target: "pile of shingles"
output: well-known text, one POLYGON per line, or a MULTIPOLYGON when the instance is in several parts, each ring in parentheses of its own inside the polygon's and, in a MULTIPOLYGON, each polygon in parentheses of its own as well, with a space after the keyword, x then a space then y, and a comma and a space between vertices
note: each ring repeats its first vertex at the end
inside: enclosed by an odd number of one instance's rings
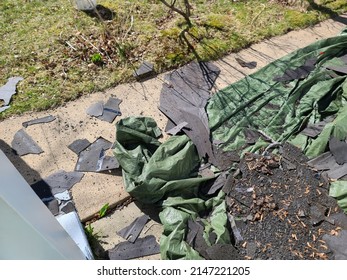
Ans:
MULTIPOLYGON (((210 63, 199 63, 193 62, 167 75, 162 89, 159 108, 169 119, 166 130, 169 135, 184 132, 193 141, 201 158, 205 159, 206 164, 199 169, 202 176, 213 176, 209 166, 214 165, 222 171, 215 181, 202 190, 208 195, 212 195, 222 188, 226 194, 226 201, 228 206, 230 225, 234 240, 232 249, 230 246, 212 247, 209 256, 208 247, 202 237, 203 230, 198 221, 189 221, 186 242, 208 259, 214 258, 277 259, 321 259, 346 258, 346 246, 341 246, 346 240, 344 232, 347 227, 346 215, 342 213, 335 200, 329 196, 329 185, 327 179, 340 179, 347 175, 347 143, 333 138, 329 143, 330 151, 309 162, 300 150, 288 144, 281 147, 282 154, 262 156, 255 154, 249 154, 241 160, 235 152, 226 152, 217 148, 218 143, 211 142, 208 120, 205 108, 215 81, 220 70, 210 63), (228 171, 236 163, 239 167, 236 173, 230 175, 228 171), (326 171, 321 173, 316 171, 326 171)), ((327 119, 306 129, 302 133, 313 138, 317 136, 331 119, 327 119)))
POLYGON ((329 140, 329 151, 328 151, 313 159, 308 162, 309 165, 317 170, 322 172, 322 174, 326 179, 335 180, 341 179, 342 180, 347 180, 347 145, 346 141, 341 141, 334 137, 329 140))
POLYGON ((237 153, 227 153, 217 148, 218 143, 212 143, 211 140, 207 114, 205 108, 207 104, 208 100, 211 96, 211 91, 218 76, 220 71, 216 66, 208 62, 193 62, 170 73, 165 76, 165 80, 161 92, 159 109, 167 116, 168 122, 165 131, 169 134, 174 135, 180 132, 185 133, 192 141, 196 146, 199 156, 204 159, 206 162, 215 166, 222 170, 228 169, 232 163, 239 160, 237 153))

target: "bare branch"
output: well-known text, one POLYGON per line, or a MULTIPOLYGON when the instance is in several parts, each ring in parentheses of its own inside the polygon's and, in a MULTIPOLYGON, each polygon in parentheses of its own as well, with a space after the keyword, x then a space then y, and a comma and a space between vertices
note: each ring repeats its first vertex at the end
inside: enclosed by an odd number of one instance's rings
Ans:
POLYGON ((189 27, 192 27, 192 24, 190 19, 191 11, 191 5, 189 4, 189 0, 185 0, 183 1, 185 9, 185 11, 182 10, 178 8, 176 4, 177 0, 171 0, 171 2, 169 3, 165 0, 158 0, 173 11, 181 15, 185 20, 189 27))

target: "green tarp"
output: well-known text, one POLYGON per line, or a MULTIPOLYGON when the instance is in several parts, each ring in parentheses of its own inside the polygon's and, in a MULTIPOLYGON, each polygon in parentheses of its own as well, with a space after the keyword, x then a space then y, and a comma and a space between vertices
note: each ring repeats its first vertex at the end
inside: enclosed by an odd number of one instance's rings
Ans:
POLYGON ((216 243, 230 243, 229 233, 226 228, 227 224, 227 218, 224 199, 222 191, 218 196, 211 198, 202 197, 199 193, 199 186, 212 178, 197 178, 197 172, 200 165, 200 159, 194 145, 187 136, 171 136, 163 145, 157 140, 160 131, 153 119, 142 117, 138 118, 130 117, 119 121, 116 125, 116 141, 114 147, 114 153, 122 168, 124 183, 127 191, 138 200, 144 203, 160 205, 163 209, 159 216, 164 227, 164 231, 160 242, 162 259, 197 259, 201 258, 197 252, 184 242, 188 220, 200 218, 198 213, 210 212, 210 216, 200 220, 205 224, 206 240, 209 233, 214 232, 217 237, 216 243))
POLYGON ((207 112, 213 139, 223 141, 222 149, 244 151, 245 147, 253 151, 270 144, 261 140, 252 147, 248 147, 244 134, 244 129, 251 129, 259 132, 275 141, 282 142, 288 140, 301 147, 309 157, 315 157, 325 150, 328 141, 331 135, 341 139, 346 137, 347 124, 346 119, 346 106, 347 90, 346 75, 327 69, 328 66, 347 64, 343 59, 339 58, 347 53, 347 35, 340 35, 335 37, 317 42, 271 63, 257 72, 225 88, 212 97, 207 106, 207 112), (317 59, 314 70, 304 79, 291 81, 287 83, 278 82, 273 79, 282 75, 288 70, 294 70, 303 65, 310 59, 317 59), (315 140, 298 133, 308 124, 314 124, 331 115, 337 116, 334 122, 326 127, 323 133, 315 140))
POLYGON ((345 213, 347 213, 347 181, 340 180, 342 181, 336 181, 331 183, 330 186, 329 195, 337 199, 338 204, 341 208, 345 210, 345 213))
MULTIPOLYGON (((334 136, 341 140, 347 137, 347 87, 346 74, 330 70, 329 66, 347 66, 347 35, 342 34, 329 39, 319 41, 271 63, 257 72, 231 85, 215 94, 209 101, 206 109, 213 140, 219 140, 221 148, 227 151, 236 151, 241 155, 246 151, 256 151, 266 148, 269 144, 269 138, 273 142, 289 141, 302 149, 311 158, 317 156, 326 150, 329 137, 334 136), (318 137, 314 139, 299 133, 309 124, 317 123, 329 116, 333 116, 334 120, 326 125, 318 137), (245 129, 253 130, 267 140, 261 138, 254 144, 247 143, 245 129), (289 73, 294 74, 299 71, 301 78, 286 82, 279 82, 277 77, 283 77, 289 73), (308 62, 315 61, 314 67, 305 68, 308 62)), ((208 236, 212 231, 217 235, 216 243, 225 244, 230 243, 230 235, 227 229, 227 217, 223 191, 212 197, 205 197, 200 194, 199 187, 211 178, 201 178, 196 175, 201 161, 193 144, 186 136, 172 136, 163 144, 157 140, 160 132, 153 119, 129 117, 118 122, 116 126, 116 139, 114 152, 123 170, 123 176, 126 189, 130 194, 143 203, 154 203, 163 207, 159 217, 164 226, 164 230, 161 240, 161 254, 163 259, 199 259, 203 257, 185 242, 188 220, 200 220, 204 225, 204 236, 207 244, 210 246, 208 236), (199 213, 210 213, 203 217, 199 217, 199 213)), ((336 182, 332 184, 331 195, 337 198, 341 207, 347 209, 346 199, 347 195, 346 182, 336 182)))

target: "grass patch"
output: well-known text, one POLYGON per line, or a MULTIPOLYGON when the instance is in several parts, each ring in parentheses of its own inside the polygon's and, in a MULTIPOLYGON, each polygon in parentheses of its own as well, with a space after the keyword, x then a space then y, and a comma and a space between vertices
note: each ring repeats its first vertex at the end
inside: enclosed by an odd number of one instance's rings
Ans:
MULTIPOLYGON (((17 94, 13 96, 10 109, 0 114, 0 119, 28 111, 36 111, 56 107, 89 93, 105 89, 133 79, 132 73, 145 59, 154 63, 157 71, 161 72, 176 67, 194 59, 187 47, 178 37, 184 25, 181 17, 170 11, 157 0, 97 0, 99 4, 113 11, 113 19, 103 20, 77 10, 67 0, 0 0, 0 36, 2 40, 0 50, 0 85, 4 84, 10 76, 23 76, 24 80, 19 83, 17 94)), ((295 5, 286 4, 286 0, 249 0, 239 1, 221 0, 217 1, 197 0, 191 2, 193 27, 187 37, 201 58, 205 60, 217 59, 226 54, 240 49, 250 44, 272 36, 282 34, 290 30, 309 26, 334 15, 347 11, 347 2, 342 0, 297 1, 295 5)))

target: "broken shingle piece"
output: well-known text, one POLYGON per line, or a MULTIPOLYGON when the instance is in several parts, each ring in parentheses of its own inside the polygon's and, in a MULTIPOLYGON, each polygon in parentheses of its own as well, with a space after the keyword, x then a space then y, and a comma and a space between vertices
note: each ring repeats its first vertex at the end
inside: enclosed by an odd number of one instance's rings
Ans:
POLYGON ((274 81, 283 82, 288 82, 299 79, 303 79, 307 77, 315 68, 315 65, 317 61, 317 58, 310 58, 305 61, 304 65, 298 67, 294 69, 287 69, 282 76, 277 76, 273 79, 274 81))
POLYGON ((142 80, 147 79, 155 75, 154 66, 152 63, 146 61, 142 63, 139 68, 135 71, 133 75, 138 81, 142 80))
POLYGON ((4 102, 3 106, 9 105, 10 101, 12 97, 16 92, 16 87, 18 82, 23 80, 23 78, 21 77, 12 77, 10 78, 9 78, 6 84, 0 87, 0 100, 3 100, 4 102))
POLYGON ((63 170, 60 170, 55 173, 45 178, 44 180, 51 188, 53 196, 54 195, 58 193, 60 193, 70 189, 77 183, 81 181, 84 175, 83 173, 77 172, 67 172, 63 170))
POLYGON ((72 188, 76 183, 80 182, 84 175, 83 173, 77 172, 67 172, 63 170, 60 170, 30 186, 41 199, 46 198, 52 197, 56 194, 61 193, 72 188))
POLYGON ((347 164, 342 164, 344 165, 340 165, 336 168, 330 170, 326 172, 328 177, 331 179, 336 180, 337 180, 347 175, 347 164))
POLYGON ((226 172, 222 172, 217 178, 214 182, 213 184, 207 193, 208 194, 210 195, 213 194, 222 189, 225 184, 225 183, 227 180, 227 176, 228 176, 226 172))
POLYGON ((111 169, 115 169, 119 167, 119 164, 117 160, 114 156, 104 156, 101 161, 102 161, 101 165, 100 166, 100 171, 111 170, 111 169))
POLYGON ((209 260, 237 260, 241 259, 239 254, 235 247, 231 244, 214 244, 206 249, 206 253, 208 261, 209 260))
POLYGON ((122 242, 118 244, 112 249, 108 250, 109 260, 127 260, 146 256, 160 253, 160 247, 153 235, 150 235, 143 238, 139 238, 133 243, 128 241, 122 242))
POLYGON ((317 137, 322 131, 324 129, 325 125, 332 121, 333 121, 334 118, 332 117, 327 117, 329 118, 325 118, 324 120, 314 124, 309 124, 305 129, 300 132, 302 134, 310 137, 313 138, 317 137))
POLYGON ((334 137, 332 137, 329 141, 329 148, 335 159, 337 163, 341 165, 345 163, 347 163, 347 144, 345 141, 341 141, 334 137))
POLYGON ((112 123, 117 116, 121 116, 122 115, 120 110, 119 105, 122 101, 121 99, 110 97, 106 103, 103 107, 103 111, 102 115, 98 116, 99 119, 102 120, 112 123))
POLYGON ((78 155, 79 155, 79 153, 87 148, 91 143, 86 139, 78 139, 69 145, 68 146, 69 149, 78 155))
MULTIPOLYGON (((206 251, 209 246, 206 241, 204 237, 204 226, 198 228, 198 231, 195 237, 192 245, 191 245, 200 255, 206 259, 207 257, 206 251)), ((209 242, 210 240, 210 236, 208 236, 209 238, 209 242)), ((212 231, 211 233, 213 233, 212 231)))
POLYGON ((167 122, 166 126, 165 127, 164 131, 167 132, 172 129, 176 127, 176 125, 172 120, 168 119, 167 122))
POLYGON ((340 166, 336 163, 335 159, 331 153, 332 152, 326 152, 322 154, 315 158, 314 158, 307 162, 309 166, 314 168, 320 171, 325 170, 332 170, 337 168, 340 166))
POLYGON ((215 145, 212 146, 215 159, 214 165, 219 169, 222 171, 228 170, 235 162, 239 162, 240 161, 240 157, 236 151, 224 151, 223 148, 222 148, 215 145))
POLYGON ((236 224, 234 217, 230 214, 229 213, 227 214, 234 237, 236 243, 238 244, 242 242, 243 240, 243 238, 239 229, 236 224))
POLYGON ((180 132, 183 128, 187 126, 188 124, 187 122, 183 122, 166 131, 168 133, 166 134, 175 135, 180 132))
POLYGON ((146 224, 150 218, 146 215, 142 215, 142 216, 137 218, 128 226, 124 228, 117 232, 118 236, 119 235, 130 242, 133 243, 135 242, 146 224))
POLYGON ((22 129, 15 134, 11 144, 12 147, 20 157, 21 156, 28 154, 39 154, 43 152, 43 151, 33 139, 22 129))
POLYGON ((91 105, 86 111, 87 114, 91 116, 98 117, 102 115, 103 114, 104 106, 102 101, 98 101, 100 102, 97 102, 91 105))
POLYGON ((65 214, 76 211, 75 207, 72 201, 70 201, 66 203, 61 207, 61 211, 65 213, 65 214))
POLYGON ((255 144, 261 136, 261 134, 257 131, 247 128, 245 128, 243 132, 246 139, 247 144, 255 144))
POLYGON ((247 62, 240 58, 236 57, 235 56, 235 60, 241 65, 239 66, 245 67, 251 69, 253 69, 257 67, 257 62, 255 61, 247 62))
POLYGON ((86 111, 87 114, 93 117, 97 117, 98 119, 112 123, 117 116, 121 116, 121 112, 119 106, 119 105, 122 101, 123 100, 114 97, 110 97, 106 103, 104 105, 102 101, 100 101, 95 103, 90 106, 86 111))
POLYGON ((281 163, 284 170, 293 170, 297 168, 297 166, 295 164, 283 157, 281 159, 281 163))
MULTIPOLYGON (((221 172, 216 179, 210 183, 206 183, 206 185, 202 187, 201 191, 205 194, 210 195, 214 194, 218 191, 223 188, 227 179, 227 172, 221 172)), ((214 175, 214 173, 211 174, 214 175)))
POLYGON ((347 230, 347 215, 344 213, 334 213, 329 216, 333 221, 334 219, 334 224, 337 226, 341 227, 343 229, 347 230))
POLYGON ((192 141, 195 145, 200 156, 205 157, 207 155, 211 163, 215 163, 215 157, 212 150, 212 144, 210 138, 210 130, 208 124, 208 118, 206 112, 205 107, 210 96, 210 92, 220 71, 217 67, 210 63, 201 63, 193 62, 170 73, 165 76, 166 83, 164 83, 161 91, 159 108, 174 124, 180 124, 185 122, 189 123, 189 130, 186 126, 182 129, 192 141))
POLYGON ((346 260, 347 258, 347 230, 341 230, 338 234, 337 236, 332 236, 328 234, 323 235, 323 239, 327 244, 329 248, 334 254, 335 260, 346 260))
POLYGON ((42 123, 46 123, 54 121, 57 118, 54 116, 51 115, 44 117, 28 121, 22 123, 22 126, 26 128, 27 127, 31 125, 39 124, 42 123))
POLYGON ((325 220, 326 218, 325 214, 327 209, 327 208, 321 205, 317 204, 313 204, 310 208, 310 221, 312 225, 316 225, 325 220))
POLYGON ((54 199, 44 202, 47 207, 55 217, 57 215, 59 214, 59 204, 57 199, 54 199))
POLYGON ((326 66, 326 68, 334 71, 339 73, 346 74, 347 74, 347 65, 343 66, 326 66))
POLYGON ((204 228, 203 227, 199 222, 189 219, 187 223, 187 234, 185 239, 187 243, 191 246, 194 246, 194 242, 196 237, 198 233, 203 231, 204 228))
POLYGON ((90 172, 98 172, 118 168, 119 164, 115 157, 110 157, 105 155, 105 151, 109 150, 112 146, 112 143, 101 137, 79 153, 79 157, 75 167, 75 171, 90 172))

